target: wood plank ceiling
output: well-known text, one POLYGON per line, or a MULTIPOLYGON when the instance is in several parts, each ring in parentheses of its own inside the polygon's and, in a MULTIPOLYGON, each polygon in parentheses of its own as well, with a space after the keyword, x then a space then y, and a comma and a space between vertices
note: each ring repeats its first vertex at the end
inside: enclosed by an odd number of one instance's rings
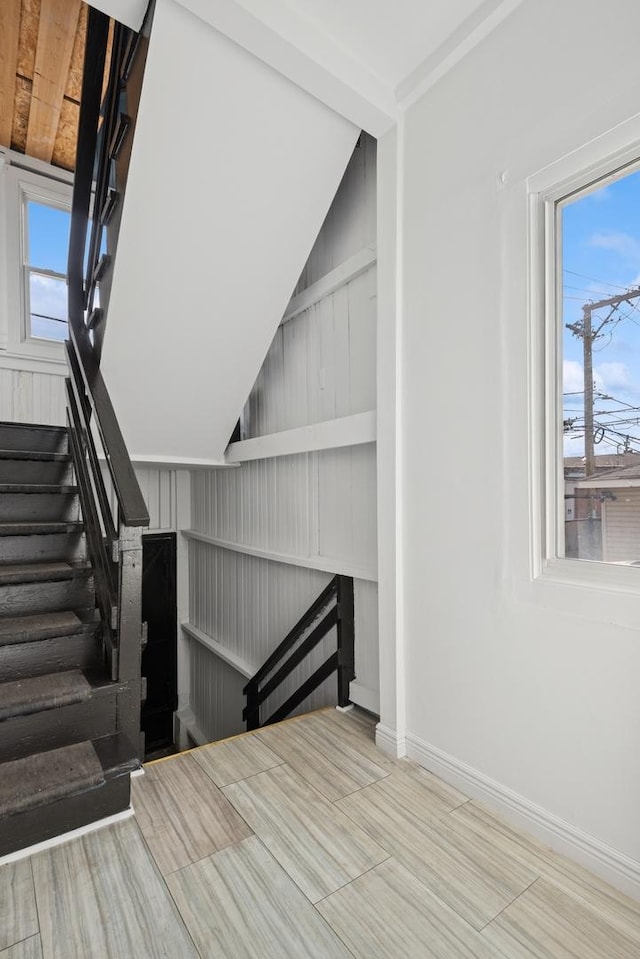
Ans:
POLYGON ((0 145, 68 170, 74 170, 87 14, 87 6, 80 0, 0 0, 0 145))

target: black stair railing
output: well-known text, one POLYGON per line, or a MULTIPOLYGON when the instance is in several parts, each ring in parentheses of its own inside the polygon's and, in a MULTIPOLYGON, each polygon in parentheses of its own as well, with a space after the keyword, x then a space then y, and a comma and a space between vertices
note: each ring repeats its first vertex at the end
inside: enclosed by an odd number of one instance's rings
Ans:
POLYGON ((244 687, 247 702, 242 714, 248 731, 280 721, 285 718, 333 673, 337 671, 337 704, 343 707, 349 704, 349 683, 355 678, 354 659, 354 599, 353 578, 337 574, 308 609, 281 643, 244 687), (265 702, 309 655, 335 626, 337 637, 336 650, 263 722, 260 717, 261 707, 265 702))
POLYGON ((104 233, 119 197, 115 196, 113 172, 118 150, 119 106, 136 44, 135 34, 114 22, 110 64, 104 99, 105 65, 110 22, 107 16, 89 6, 71 222, 68 267, 69 337, 66 346, 69 374, 66 384, 70 444, 82 509, 89 555, 93 566, 97 604, 101 618, 105 659, 112 678, 120 683, 117 708, 118 726, 140 748, 141 653, 143 641, 141 616, 142 531, 149 523, 149 515, 99 366, 104 321, 104 304, 96 311, 94 303, 104 269, 100 267, 104 233))

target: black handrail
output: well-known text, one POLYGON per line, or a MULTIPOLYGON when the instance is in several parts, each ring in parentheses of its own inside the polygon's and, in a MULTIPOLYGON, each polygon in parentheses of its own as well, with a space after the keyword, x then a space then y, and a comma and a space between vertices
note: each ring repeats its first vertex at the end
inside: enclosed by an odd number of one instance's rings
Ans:
POLYGON ((70 368, 72 376, 80 370, 83 383, 76 382, 76 387, 85 391, 94 415, 118 502, 120 521, 127 527, 148 526, 149 517, 108 392, 99 368, 99 356, 91 340, 85 317, 86 307, 93 299, 95 269, 99 254, 103 224, 98 220, 108 188, 109 153, 111 133, 118 120, 116 108, 120 93, 120 76, 127 53, 131 46, 130 32, 120 24, 115 24, 109 81, 105 102, 106 106, 97 165, 99 178, 93 203, 94 213, 85 277, 85 252, 91 208, 103 79, 110 18, 90 6, 88 17, 75 175, 72 208, 68 265, 70 339, 78 365, 70 368))
MULTIPOLYGON (((68 269, 69 338, 66 347, 69 376, 66 383, 70 448, 78 487, 88 552, 92 567, 105 657, 113 679, 119 682, 116 707, 117 725, 135 745, 140 738, 141 658, 143 635, 141 616, 142 529, 149 525, 149 515, 99 366, 107 298, 103 295, 98 309, 93 309, 95 291, 105 272, 101 267, 102 236, 123 193, 110 189, 116 173, 111 144, 120 125, 119 106, 136 47, 135 37, 125 26, 114 22, 109 76, 104 100, 101 104, 110 21, 106 15, 89 6, 71 221, 68 269), (116 499, 113 506, 107 489, 94 439, 98 438, 116 499)), ((108 242, 111 250, 115 245, 116 232, 110 224, 108 242)))
POLYGON ((247 704, 242 714, 249 730, 277 722, 285 718, 334 672, 338 674, 338 705, 345 706, 349 703, 349 683, 355 678, 354 657, 354 601, 353 578, 337 574, 303 615, 284 639, 244 687, 247 704), (337 650, 264 721, 260 722, 260 707, 321 641, 334 626, 337 627, 337 650), (313 625, 322 613, 326 613, 318 624, 313 625))

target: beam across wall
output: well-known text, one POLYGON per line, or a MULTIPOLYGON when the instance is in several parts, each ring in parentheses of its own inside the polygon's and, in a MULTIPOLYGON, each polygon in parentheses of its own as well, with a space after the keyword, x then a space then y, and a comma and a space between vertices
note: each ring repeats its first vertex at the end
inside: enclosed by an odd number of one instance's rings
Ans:
POLYGON ((370 582, 377 582, 377 571, 339 558, 319 555, 305 556, 284 553, 265 549, 246 544, 242 544, 205 534, 193 529, 182 530, 182 535, 188 540, 199 542, 222 549, 240 553, 273 562, 316 570, 333 574, 346 575, 358 579, 370 582))
POLYGON ((376 249, 372 246, 363 249, 313 283, 300 293, 292 298, 286 310, 281 323, 286 323, 339 289, 376 264, 376 249))
POLYGON ((321 450, 360 445, 376 441, 376 411, 372 410, 365 412, 249 439, 231 444, 227 449, 224 460, 228 464, 237 464, 253 460, 271 458, 321 450))

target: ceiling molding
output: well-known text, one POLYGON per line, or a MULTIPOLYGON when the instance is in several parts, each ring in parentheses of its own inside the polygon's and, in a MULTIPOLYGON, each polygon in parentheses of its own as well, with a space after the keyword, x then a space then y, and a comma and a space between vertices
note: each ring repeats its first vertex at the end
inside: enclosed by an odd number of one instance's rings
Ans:
POLYGON ((486 0, 483 4, 470 16, 431 54, 398 85, 395 92, 396 104, 401 111, 407 109, 483 40, 521 4, 524 0, 486 0))
POLYGON ((275 0, 156 0, 160 3, 176 2, 346 118, 378 139, 393 126, 403 112, 490 33, 520 4, 523 0, 485 0, 434 52, 430 54, 394 88, 374 72, 374 68, 353 56, 340 41, 323 31, 297 12, 294 6, 275 0))
MULTIPOLYGON (((266 12, 259 17, 235 0, 158 0, 158 2, 176 2, 203 21, 211 26, 360 128, 378 138, 395 124, 397 117, 393 91, 380 79, 301 17, 288 17, 288 38, 267 22, 270 6, 261 2, 257 8, 266 12)), ((270 4, 272 11, 279 5, 270 4)))

